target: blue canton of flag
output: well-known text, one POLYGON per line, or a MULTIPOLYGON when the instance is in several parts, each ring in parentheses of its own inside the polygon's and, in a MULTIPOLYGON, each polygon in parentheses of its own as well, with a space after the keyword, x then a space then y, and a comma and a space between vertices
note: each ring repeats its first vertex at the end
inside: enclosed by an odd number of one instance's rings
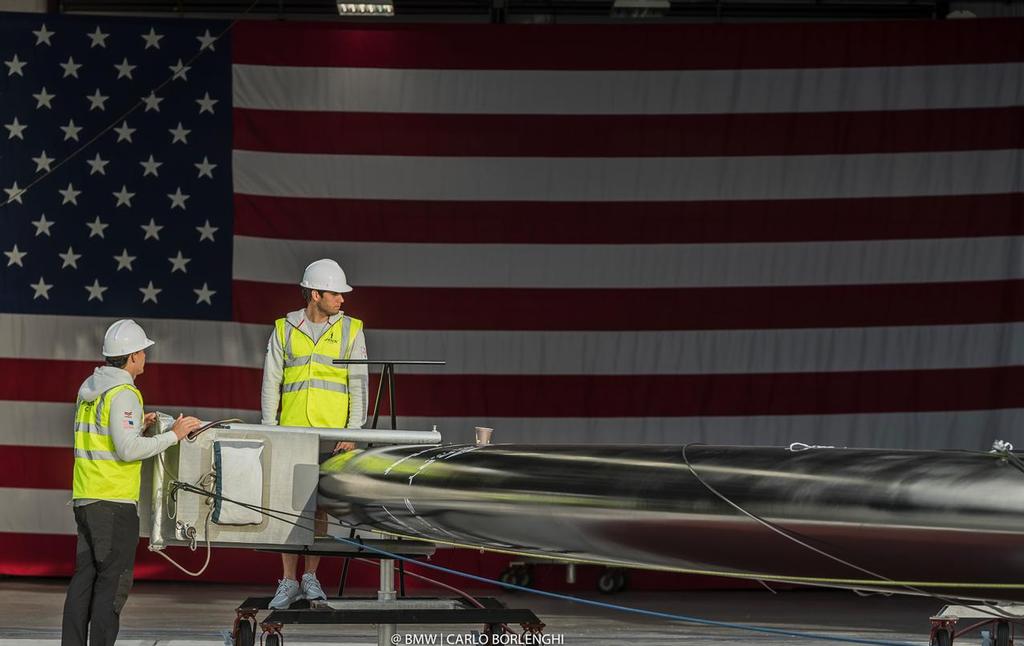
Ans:
POLYGON ((0 219, 0 312, 184 318, 227 319, 231 316, 232 223, 231 160, 231 48, 228 34, 216 41, 226 23, 3 14, 0 20, 0 219))

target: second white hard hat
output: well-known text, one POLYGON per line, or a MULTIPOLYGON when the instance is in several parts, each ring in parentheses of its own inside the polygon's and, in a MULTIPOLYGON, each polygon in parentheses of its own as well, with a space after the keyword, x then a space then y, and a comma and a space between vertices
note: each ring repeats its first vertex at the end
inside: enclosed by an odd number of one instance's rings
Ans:
POLYGON ((123 319, 115 322, 107 329, 104 338, 102 353, 104 357, 115 357, 128 355, 151 346, 156 342, 149 339, 142 328, 135 321, 128 319, 123 319))
POLYGON ((351 292, 353 288, 348 284, 345 273, 336 261, 329 259, 320 259, 308 265, 304 272, 300 286, 305 288, 343 293, 351 292))

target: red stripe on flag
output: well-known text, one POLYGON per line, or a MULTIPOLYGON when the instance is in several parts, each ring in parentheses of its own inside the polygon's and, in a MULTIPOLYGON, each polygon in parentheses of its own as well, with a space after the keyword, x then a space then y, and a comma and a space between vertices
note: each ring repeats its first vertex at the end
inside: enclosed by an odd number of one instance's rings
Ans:
POLYGON ((1024 146, 1024 107, 1005 108, 821 113, 678 115, 507 115, 305 112, 234 109, 234 145, 236 149, 290 153, 510 157, 588 157, 737 156, 884 153, 1005 149, 1024 146), (971 123, 971 127, 951 127, 955 123, 971 123))
MULTIPOLYGON (((22 533, 0 533, 0 575, 46 577, 67 577, 73 573, 76 537, 72 535, 53 535, 22 533)), ((203 582, 249 583, 265 586, 268 597, 274 586, 273 574, 280 569, 280 560, 274 553, 232 548, 214 548, 209 567, 203 575, 203 582)), ((713 589, 745 589, 759 587, 757 583, 734 579, 641 570, 630 572, 630 589, 665 590, 713 589)), ((507 555, 460 549, 440 549, 431 558, 432 563, 495 580, 511 559, 507 555)), ((563 568, 553 564, 538 564, 533 572, 535 582, 544 589, 565 589, 592 590, 604 568, 594 566, 578 566, 576 584, 566 584, 563 568)), ((134 575, 135 580, 195 581, 149 550, 147 539, 141 539, 137 550, 134 575)), ((354 560, 346 584, 348 589, 375 591, 379 577, 377 566, 354 560)), ((182 547, 168 548, 168 554, 192 570, 200 567, 205 552, 193 553, 182 547)), ((412 563, 406 565, 408 571, 420 573, 447 584, 467 588, 465 578, 428 570, 412 563)), ((337 589, 341 567, 323 567, 317 574, 325 588, 337 589)), ((437 587, 409 576, 406 583, 407 589, 437 592, 437 587)), ((473 584, 472 588, 488 587, 473 584)))
MULTIPOLYGON (((660 375, 478 375, 412 374, 399 376, 401 415, 429 417, 565 417, 580 418, 843 414, 994 409, 1024 407, 1024 366, 967 369, 799 373, 660 375)), ((154 364, 137 383, 149 402, 173 402, 186 413, 189 406, 218 406, 255 410, 260 406, 261 369, 197 367, 154 364), (241 383, 249 384, 244 392, 236 390, 241 383)), ((8 359, 0 361, 0 369, 15 371, 23 380, 39 382, 51 378, 60 392, 73 388, 85 373, 63 369, 64 379, 52 379, 54 362, 8 359)), ((51 401, 51 393, 2 389, 0 398, 10 400, 51 401)), ((371 379, 370 392, 376 392, 376 379, 371 379)))
POLYGON ((1024 231, 1024 194, 813 200, 681 202, 495 202, 366 200, 276 197, 235 194, 235 234, 280 239, 401 242, 541 244, 608 244, 758 242, 945 238, 1021 235, 1024 231))
MULTIPOLYGON (((72 450, 66 447, 18 446, 0 446, 0 487, 42 489, 71 490, 74 458, 72 450)), ((72 443, 72 425, 69 419, 68 428, 68 445, 72 443)))
POLYGON ((233 30, 233 62, 265 65, 428 69, 649 70, 812 68, 986 63, 1024 60, 1024 21, 1014 19, 998 20, 776 24, 769 26, 750 24, 628 25, 406 25, 356 26, 319 23, 240 22, 233 30), (288 42, 289 47, 267 47, 274 42, 288 42))
MULTIPOLYGON (((990 323, 1024 320, 1024 280, 949 283, 923 283, 820 286, 647 289, 524 289, 385 287, 359 287, 346 298, 349 313, 364 320, 369 329, 464 330, 681 330, 813 328, 990 323)), ((297 286, 286 284, 234 281, 233 296, 234 318, 240 322, 271 324, 275 317, 300 305, 297 286)))
MULTIPOLYGON (((135 381, 143 395, 147 411, 163 404, 182 408, 165 411, 175 415, 191 407, 233 408, 258 410, 260 406, 260 390, 262 382, 262 370, 223 366, 175 364, 161 364, 155 354, 142 374, 135 381)), ((94 362, 3 358, 0 362, 0 400, 74 403, 79 386, 98 364, 94 362)), ((70 438, 72 422, 69 418, 68 426, 70 438)))

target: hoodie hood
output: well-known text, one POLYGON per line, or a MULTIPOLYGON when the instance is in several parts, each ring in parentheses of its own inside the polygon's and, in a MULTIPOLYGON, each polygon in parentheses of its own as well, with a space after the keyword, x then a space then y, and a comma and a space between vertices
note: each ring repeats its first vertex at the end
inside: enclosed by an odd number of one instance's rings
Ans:
POLYGON ((95 369, 93 374, 85 380, 78 391, 78 398, 84 401, 94 401, 103 393, 115 386, 134 383, 130 374, 122 369, 109 366, 102 366, 95 369))

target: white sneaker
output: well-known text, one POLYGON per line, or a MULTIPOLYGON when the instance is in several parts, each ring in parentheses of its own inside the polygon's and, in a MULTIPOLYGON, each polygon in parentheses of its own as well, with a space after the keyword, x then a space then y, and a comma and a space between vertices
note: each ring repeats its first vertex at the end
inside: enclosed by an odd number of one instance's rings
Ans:
POLYGON ((293 603, 303 597, 302 591, 297 581, 289 579, 281 579, 275 595, 268 605, 269 609, 287 609, 293 603))
POLYGON ((310 600, 326 600, 327 598, 315 574, 307 571, 302 577, 301 582, 301 590, 305 599, 310 600))

